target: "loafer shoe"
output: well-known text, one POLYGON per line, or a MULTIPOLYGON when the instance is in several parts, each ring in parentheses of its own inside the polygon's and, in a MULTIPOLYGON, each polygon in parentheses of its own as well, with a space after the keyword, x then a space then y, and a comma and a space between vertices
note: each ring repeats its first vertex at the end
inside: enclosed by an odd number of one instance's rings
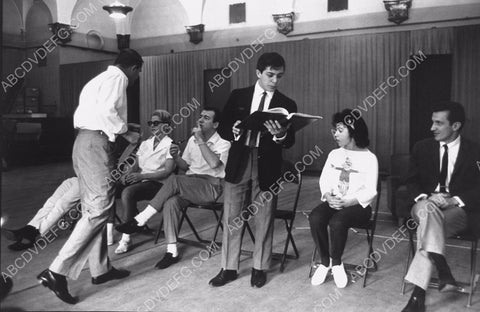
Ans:
POLYGON ((267 280, 266 273, 264 270, 258 270, 254 268, 252 268, 251 279, 251 286, 254 287, 260 288, 264 286, 267 280))
POLYGON ((128 252, 130 249, 132 242, 131 240, 127 241, 125 240, 121 240, 118 245, 114 252, 116 254, 122 254, 128 252))
POLYGON ((134 219, 132 219, 132 220, 122 224, 118 225, 115 229, 119 232, 126 234, 141 233, 144 227, 142 226, 138 226, 138 222, 134 219))
POLYGON ((71 304, 75 304, 79 301, 77 297, 72 297, 68 291, 67 284, 65 276, 60 275, 54 273, 48 269, 46 269, 37 276, 37 278, 42 285, 50 289, 58 298, 66 303, 71 304))
POLYGON ((221 270, 218 275, 209 281, 209 284, 215 287, 219 287, 223 286, 228 283, 237 279, 238 275, 236 270, 227 270, 221 269, 221 270))
POLYGON ((8 249, 12 250, 13 251, 20 251, 25 250, 34 246, 34 243, 30 241, 31 242, 26 243, 20 242, 22 241, 18 241, 12 244, 8 245, 8 249))
POLYGON ((348 282, 348 277, 345 271, 343 263, 341 264, 332 266, 332 272, 336 286, 338 287, 336 288, 345 288, 348 282))
POLYGON ((106 273, 96 277, 92 277, 92 284, 99 285, 97 284, 102 284, 109 281, 117 279, 122 279, 129 276, 130 275, 130 271, 120 269, 120 270, 117 269, 113 267, 106 273))
POLYGON ((165 269, 172 265, 173 264, 177 263, 179 261, 179 257, 177 254, 177 257, 173 257, 173 254, 168 252, 164 255, 164 257, 154 266, 158 269, 165 269))

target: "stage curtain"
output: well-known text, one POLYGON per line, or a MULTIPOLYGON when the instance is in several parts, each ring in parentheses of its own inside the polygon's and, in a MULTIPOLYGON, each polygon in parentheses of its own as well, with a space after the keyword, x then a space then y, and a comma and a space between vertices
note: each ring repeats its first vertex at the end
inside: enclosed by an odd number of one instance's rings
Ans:
POLYGON ((452 82, 452 99, 464 105, 467 117, 467 121, 465 127, 462 131, 463 134, 480 144, 480 51, 480 25, 454 28, 455 40, 453 55, 452 82))

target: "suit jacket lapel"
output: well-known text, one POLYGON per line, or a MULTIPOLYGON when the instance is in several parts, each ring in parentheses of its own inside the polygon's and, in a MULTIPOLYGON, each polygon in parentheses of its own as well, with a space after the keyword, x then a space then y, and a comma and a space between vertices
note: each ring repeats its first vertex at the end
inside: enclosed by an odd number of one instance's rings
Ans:
POLYGON ((464 141, 460 137, 460 145, 459 150, 456 161, 455 162, 453 171, 449 183, 452 184, 452 182, 455 178, 459 171, 461 166, 467 161, 466 158, 467 152, 468 154, 467 147, 464 141))
POLYGON ((248 88, 246 93, 245 94, 245 101, 244 103, 246 111, 246 116, 250 115, 250 112, 253 98, 254 90, 254 86, 252 86, 248 88))

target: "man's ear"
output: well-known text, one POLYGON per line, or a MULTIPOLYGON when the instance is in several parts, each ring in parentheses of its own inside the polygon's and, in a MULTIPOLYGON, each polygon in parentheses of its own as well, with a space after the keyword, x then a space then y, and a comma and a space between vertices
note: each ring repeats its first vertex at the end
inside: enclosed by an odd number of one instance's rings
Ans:
POLYGON ((219 125, 219 124, 218 120, 217 122, 214 122, 213 125, 214 129, 217 129, 219 125))
POLYGON ((256 69, 256 73, 258 79, 259 77, 260 79, 262 72, 259 71, 261 70, 256 69))
POLYGON ((452 124, 452 128, 454 131, 458 131, 459 130, 461 126, 461 122, 455 122, 452 124))

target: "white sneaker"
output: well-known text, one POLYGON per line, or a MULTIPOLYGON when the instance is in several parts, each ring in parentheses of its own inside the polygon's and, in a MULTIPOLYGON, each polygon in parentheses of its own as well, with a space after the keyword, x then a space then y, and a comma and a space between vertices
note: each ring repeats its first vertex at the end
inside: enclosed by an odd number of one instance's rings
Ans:
POLYGON ((118 247, 114 250, 115 254, 122 254, 128 252, 132 243, 131 241, 121 240, 120 241, 118 247))
POLYGON ((348 278, 344 268, 343 262, 341 265, 338 265, 332 266, 332 272, 336 286, 338 287, 336 288, 345 288, 348 282, 348 278))
POLYGON ((313 286, 317 286, 324 283, 325 280, 331 268, 331 266, 327 267, 322 264, 320 264, 315 271, 311 279, 311 283, 313 286))

